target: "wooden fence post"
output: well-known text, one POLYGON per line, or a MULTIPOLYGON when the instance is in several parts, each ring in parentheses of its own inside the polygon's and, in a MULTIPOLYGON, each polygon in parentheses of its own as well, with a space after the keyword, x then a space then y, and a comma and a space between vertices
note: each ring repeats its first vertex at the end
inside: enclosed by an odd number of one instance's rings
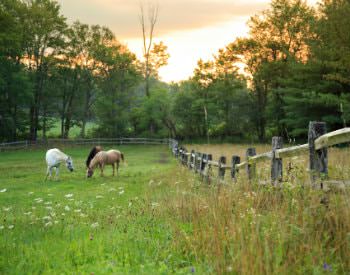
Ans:
POLYGON ((201 156, 201 159, 199 169, 200 175, 203 176, 204 174, 205 165, 206 165, 207 154, 203 153, 201 156))
POLYGON ((191 150, 190 157, 189 156, 189 161, 188 165, 189 169, 193 169, 195 167, 192 166, 194 162, 194 157, 195 151, 193 150, 191 150))
POLYGON ((226 158, 225 156, 221 156, 218 163, 219 164, 218 169, 218 173, 219 179, 224 180, 225 172, 226 171, 224 167, 221 166, 226 164, 226 158))
POLYGON ((195 168, 195 173, 199 173, 200 171, 200 164, 202 157, 202 153, 198 152, 196 155, 195 168))
POLYGON ((255 177, 256 169, 256 164, 254 163, 250 164, 249 161, 249 157, 257 155, 256 154, 256 149, 254 148, 248 148, 246 152, 246 159, 247 163, 246 168, 247 175, 249 180, 253 179, 255 177))
POLYGON ((283 148, 283 138, 281 137, 276 136, 272 138, 272 151, 271 170, 271 176, 272 184, 275 185, 276 185, 282 181, 283 173, 282 175, 283 168, 282 158, 276 158, 275 156, 275 152, 278 148, 279 149, 283 148))
POLYGON ((231 177, 234 181, 235 183, 237 179, 237 175, 238 171, 235 166, 240 163, 240 157, 236 155, 233 155, 232 158, 231 165, 232 163, 231 170, 231 177))
POLYGON ((183 159, 182 163, 183 165, 187 165, 187 160, 188 156, 187 153, 187 149, 184 148, 183 153, 183 159))
POLYGON ((205 176, 205 180, 209 185, 210 183, 210 177, 211 163, 210 165, 209 161, 212 161, 212 154, 207 154, 207 159, 205 176))
MULTIPOLYGON (((315 140, 319 137, 327 133, 326 126, 326 122, 317 122, 313 121, 309 123, 308 139, 309 149, 309 164, 311 183, 315 187, 319 186, 317 180, 321 180, 327 177, 328 173, 328 152, 326 147, 319 150, 315 150, 315 140)), ((321 182, 319 187, 323 187, 321 182)))

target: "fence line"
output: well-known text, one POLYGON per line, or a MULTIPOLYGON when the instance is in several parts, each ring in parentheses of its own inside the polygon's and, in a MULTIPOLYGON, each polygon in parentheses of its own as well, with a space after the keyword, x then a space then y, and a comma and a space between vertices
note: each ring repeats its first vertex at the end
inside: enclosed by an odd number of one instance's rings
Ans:
MULTIPOLYGON (((209 180, 209 172, 214 166, 218 171, 218 178, 223 180, 225 175, 225 170, 230 170, 232 179, 235 183, 239 171, 244 168, 247 174, 248 179, 255 179, 256 163, 266 161, 271 161, 271 184, 276 185, 282 182, 283 178, 282 172, 283 168, 282 159, 288 157, 296 156, 309 153, 309 167, 311 184, 315 187, 322 187, 328 178, 328 153, 327 148, 334 145, 350 142, 350 129, 349 127, 326 133, 326 123, 322 122, 309 122, 308 140, 307 144, 300 145, 286 148, 282 148, 283 146, 282 137, 272 137, 272 150, 258 155, 256 155, 255 148, 248 148, 246 154, 246 159, 242 163, 239 156, 233 155, 231 159, 231 164, 226 164, 226 156, 221 156, 218 161, 212 161, 212 155, 204 153, 196 152, 193 149, 190 153, 185 147, 179 145, 176 140, 169 140, 169 144, 175 157, 184 165, 195 172, 200 174, 203 179, 209 180)), ((348 185, 350 182, 346 182, 348 185)))
POLYGON ((16 150, 20 149, 33 148, 43 146, 48 147, 60 145, 92 145, 115 144, 121 145, 126 144, 130 144, 159 145, 169 145, 169 139, 144 138, 92 138, 90 139, 52 139, 32 141, 25 140, 25 141, 10 142, 4 143, 0 143, 0 151, 11 150, 16 150))

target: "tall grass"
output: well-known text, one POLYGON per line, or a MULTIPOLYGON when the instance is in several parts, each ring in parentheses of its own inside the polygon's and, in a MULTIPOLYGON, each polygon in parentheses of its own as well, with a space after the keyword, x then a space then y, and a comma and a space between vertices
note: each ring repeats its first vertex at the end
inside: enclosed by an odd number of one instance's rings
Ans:
MULTIPOLYGON (((211 185, 207 186, 199 181, 199 177, 181 166, 181 172, 174 172, 167 184, 167 189, 174 192, 166 198, 166 206, 161 213, 173 227, 178 237, 174 242, 175 248, 191 258, 195 258, 195 262, 210 266, 209 272, 221 274, 289 274, 347 274, 350 270, 350 199, 348 190, 326 192, 319 190, 313 190, 307 186, 308 178, 306 156, 285 160, 285 181, 281 189, 248 182, 242 173, 237 183, 233 184, 227 176, 225 185, 212 181, 211 185)), ((330 176, 339 179, 349 178, 350 172, 349 149, 330 149, 330 176)), ((228 152, 243 155, 246 146, 219 145, 221 146, 195 146, 196 150, 213 154, 216 160, 220 154, 228 156, 228 152)), ((269 177, 269 163, 258 166, 258 180, 269 177)), ((265 152, 270 149, 262 145, 257 152, 265 152)))

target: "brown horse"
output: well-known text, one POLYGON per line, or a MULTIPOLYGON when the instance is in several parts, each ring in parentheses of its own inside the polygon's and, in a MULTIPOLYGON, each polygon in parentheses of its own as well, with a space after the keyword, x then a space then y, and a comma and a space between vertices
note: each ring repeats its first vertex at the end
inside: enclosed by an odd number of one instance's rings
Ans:
POLYGON ((98 165, 100 168, 101 172, 101 176, 103 176, 103 174, 104 166, 108 164, 108 165, 112 165, 113 169, 113 177, 115 174, 115 164, 117 167, 117 173, 118 175, 119 164, 121 160, 124 162, 124 156, 120 151, 116 150, 111 150, 107 151, 101 151, 97 153, 91 161, 87 170, 87 177, 91 177, 93 174, 94 170, 98 165))

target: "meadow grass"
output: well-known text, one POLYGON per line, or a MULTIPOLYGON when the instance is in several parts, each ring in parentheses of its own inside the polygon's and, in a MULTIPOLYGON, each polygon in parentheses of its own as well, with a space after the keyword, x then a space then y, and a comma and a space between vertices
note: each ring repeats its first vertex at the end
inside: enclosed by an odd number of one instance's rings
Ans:
MULTIPOLYGON (((73 156, 76 172, 62 171, 60 181, 43 182, 46 167, 43 159, 45 150, 1 153, 0 162, 0 273, 7 274, 216 274, 348 274, 350 270, 350 208, 349 191, 330 191, 312 190, 306 184, 308 180, 306 157, 284 159, 285 175, 282 189, 264 186, 247 181, 243 173, 239 174, 238 182, 234 184, 227 175, 224 183, 214 180, 208 184, 201 182, 199 176, 176 162, 166 146, 117 146, 126 154, 127 166, 121 166, 119 176, 113 178, 109 168, 102 179, 97 172, 92 179, 86 180, 84 162, 89 148, 64 148, 65 152, 73 156)), ((331 149, 329 155, 330 177, 340 179, 350 178, 349 149, 331 149)), ((215 161, 221 154, 229 158, 233 154, 244 155, 247 145, 190 146, 189 148, 213 154, 215 161)), ((269 180, 269 162, 257 166, 258 180, 269 180)), ((258 153, 268 151, 270 146, 257 146, 258 153)))
MULTIPOLYGON (((178 249, 184 251, 190 256, 195 257, 197 264, 209 262, 214 273, 221 274, 350 274, 350 202, 348 190, 326 192, 312 189, 308 186, 309 176, 307 170, 307 156, 284 159, 285 168, 283 187, 275 188, 270 185, 262 186, 256 183, 260 181, 269 181, 269 162, 257 166, 258 178, 252 182, 247 181, 244 171, 240 172, 238 182, 234 184, 226 174, 225 184, 214 180, 207 186, 199 181, 185 166, 171 178, 168 189, 176 191, 167 201, 167 208, 163 211, 164 217, 171 216, 171 222, 177 235, 176 242, 178 249)), ((330 178, 349 179, 350 172, 349 149, 329 149, 329 162, 330 178)), ((243 157, 248 146, 238 145, 187 146, 198 151, 213 154, 213 159, 217 160, 220 155, 230 156, 236 154, 243 157)), ((259 154, 270 150, 268 145, 256 146, 259 154)))
POLYGON ((99 171, 90 179, 85 179, 85 160, 90 148, 64 148, 64 152, 72 156, 76 172, 71 173, 62 165, 60 181, 44 181, 46 168, 44 158, 45 150, 37 150, 22 152, 2 152, 0 158, 0 221, 0 274, 140 274, 157 274, 173 272, 184 273, 189 270, 191 264, 180 257, 176 257, 176 251, 171 251, 173 234, 170 226, 155 215, 159 204, 151 198, 150 187, 153 178, 160 177, 173 169, 177 169, 175 161, 171 157, 166 146, 117 146, 125 155, 127 165, 121 165, 119 175, 113 178, 111 168, 105 170, 105 177, 99 177, 99 171))

